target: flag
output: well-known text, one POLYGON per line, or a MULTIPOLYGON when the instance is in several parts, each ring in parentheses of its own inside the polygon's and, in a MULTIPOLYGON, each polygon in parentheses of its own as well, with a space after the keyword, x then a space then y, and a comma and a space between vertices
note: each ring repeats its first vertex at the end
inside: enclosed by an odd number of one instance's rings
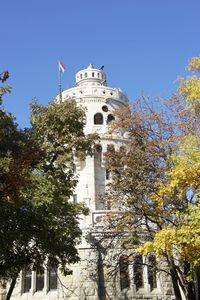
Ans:
POLYGON ((63 63, 59 61, 58 60, 59 71, 63 73, 65 72, 65 67, 63 63))

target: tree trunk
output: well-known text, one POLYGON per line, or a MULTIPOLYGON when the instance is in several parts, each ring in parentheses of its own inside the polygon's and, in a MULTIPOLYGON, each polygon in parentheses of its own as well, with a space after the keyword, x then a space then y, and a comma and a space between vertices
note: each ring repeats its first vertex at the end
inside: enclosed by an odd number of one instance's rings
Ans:
POLYGON ((195 268, 194 272, 194 276, 195 288, 196 299, 200 299, 200 267, 196 267, 198 268, 195 268))
POLYGON ((172 269, 170 269, 171 279, 172 277, 172 282, 173 286, 176 299, 177 300, 182 300, 182 298, 179 285, 178 284, 177 276, 174 270, 172 269))
POLYGON ((194 282, 189 282, 188 287, 188 300, 195 300, 196 299, 195 292, 194 282))
POLYGON ((10 300, 11 296, 15 286, 17 278, 18 275, 14 276, 16 277, 13 277, 9 288, 8 292, 6 296, 6 300, 10 300))

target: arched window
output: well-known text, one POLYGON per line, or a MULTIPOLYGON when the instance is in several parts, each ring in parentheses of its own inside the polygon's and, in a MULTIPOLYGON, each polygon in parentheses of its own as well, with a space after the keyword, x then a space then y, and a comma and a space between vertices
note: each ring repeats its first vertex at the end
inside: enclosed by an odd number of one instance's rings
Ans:
POLYGON ((150 255, 148 258, 148 282, 150 286, 151 291, 152 290, 156 288, 157 288, 156 271, 156 259, 154 255, 150 255))
POLYGON ((100 164, 102 160, 102 146, 100 144, 96 144, 98 145, 95 145, 95 151, 94 156, 95 160, 99 162, 100 164))
POLYGON ((98 125, 96 124, 100 125, 103 124, 103 115, 100 113, 96 113, 94 116, 94 124, 98 125))
POLYGON ((107 124, 108 124, 114 120, 115 119, 113 115, 111 114, 109 114, 107 118, 107 124))
POLYGON ((143 256, 139 255, 137 256, 136 256, 133 267, 134 279, 134 281, 136 288, 137 291, 139 288, 143 288, 144 287, 143 274, 143 264, 142 257, 143 256))
POLYGON ((95 152, 97 153, 101 153, 102 151, 102 146, 100 144, 96 144, 95 147, 95 152))
POLYGON ((130 287, 129 268, 128 256, 127 258, 127 256, 121 256, 119 260, 119 264, 120 278, 120 286, 121 290, 122 290, 126 289, 130 287))

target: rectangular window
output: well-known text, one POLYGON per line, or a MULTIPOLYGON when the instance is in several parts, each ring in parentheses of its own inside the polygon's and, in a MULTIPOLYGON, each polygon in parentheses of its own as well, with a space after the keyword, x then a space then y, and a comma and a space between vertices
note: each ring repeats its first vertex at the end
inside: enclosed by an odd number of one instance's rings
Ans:
POLYGON ((106 171, 106 180, 110 180, 110 172, 107 168, 106 171))
POLYGON ((155 256, 151 255, 150 254, 148 261, 148 282, 150 286, 151 291, 152 290, 156 288, 157 288, 156 270, 156 260, 155 256))
POLYGON ((57 268, 53 267, 49 267, 48 275, 49 281, 49 290, 53 290, 57 289, 57 268))
POLYGON ((133 269, 134 267, 134 281, 136 288, 137 291, 139 288, 143 288, 144 287, 143 274, 143 262, 142 257, 141 255, 137 255, 135 259, 133 269))
POLYGON ((36 291, 42 291, 44 287, 44 270, 43 270, 36 272, 36 291))
POLYGON ((121 290, 128 289, 130 286, 129 271, 128 267, 129 269, 129 265, 128 258, 125 256, 121 256, 119 260, 119 264, 120 278, 120 286, 121 290))
POLYGON ((73 203, 76 204, 77 202, 77 194, 74 194, 73 197, 73 203))
POLYGON ((29 292, 31 288, 31 283, 32 273, 31 269, 27 268, 29 269, 25 269, 23 273, 23 293, 29 292))

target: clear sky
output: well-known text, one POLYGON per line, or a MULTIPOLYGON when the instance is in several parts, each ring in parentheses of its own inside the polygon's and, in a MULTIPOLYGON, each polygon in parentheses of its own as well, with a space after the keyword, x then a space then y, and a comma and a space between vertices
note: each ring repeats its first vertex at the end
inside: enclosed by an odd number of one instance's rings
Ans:
POLYGON ((148 96, 168 96, 177 89, 176 77, 186 75, 185 67, 191 57, 200 54, 200 0, 194 0, 62 0, 0 0, 1 31, 0 38, 0 71, 8 69, 10 73, 9 83, 13 89, 11 94, 5 97, 4 106, 15 115, 20 127, 29 126, 29 104, 34 97, 41 103, 45 105, 58 93, 58 58, 64 63, 67 69, 63 76, 63 89, 73 86, 75 73, 93 63, 97 68, 104 64, 109 86, 119 87, 128 95, 131 102, 143 93, 148 96))

